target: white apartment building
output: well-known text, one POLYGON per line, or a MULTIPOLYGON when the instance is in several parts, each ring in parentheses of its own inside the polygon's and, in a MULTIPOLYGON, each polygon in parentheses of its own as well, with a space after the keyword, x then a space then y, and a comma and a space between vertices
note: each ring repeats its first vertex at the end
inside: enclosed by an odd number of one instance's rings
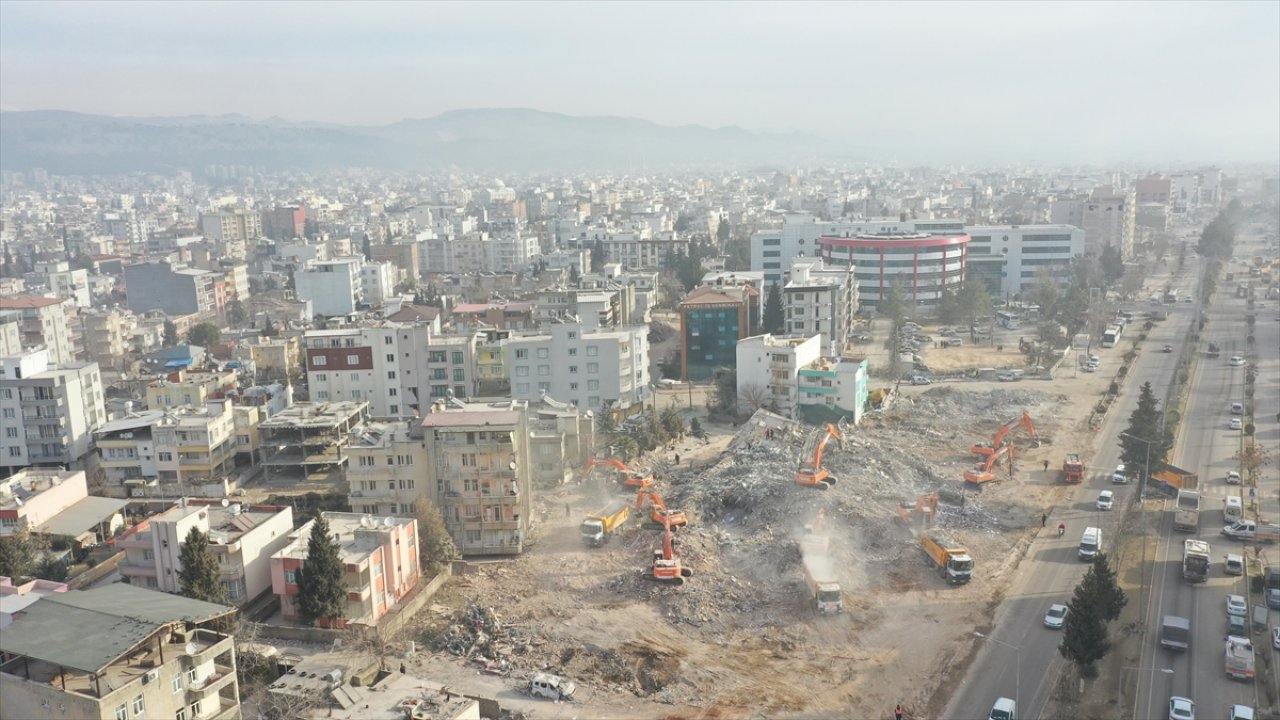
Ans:
POLYGON ((131 413, 127 416, 104 424, 95 433, 99 464, 103 474, 103 483, 107 492, 116 495, 123 494, 138 497, 146 496, 145 487, 156 486, 158 471, 155 461, 155 447, 151 426, 165 415, 160 409, 138 413, 131 413))
POLYGON ((227 598, 233 604, 242 605, 271 590, 271 556, 289 544, 294 523, 291 506, 254 506, 233 503, 223 506, 221 500, 202 500, 183 498, 178 504, 140 523, 116 540, 116 546, 126 554, 118 570, 132 585, 170 593, 180 593, 181 552, 191 528, 195 528, 208 537, 209 546, 217 560, 227 598))
POLYGON ((774 282, 782 282, 787 269, 791 267, 795 258, 802 257, 815 258, 819 256, 818 237, 825 235, 898 234, 915 232, 915 223, 894 218, 876 218, 852 221, 822 221, 810 215, 789 214, 784 217, 783 226, 777 230, 767 230, 754 233, 750 241, 751 259, 750 269, 754 271, 764 271, 766 286, 774 282))
POLYGON ((261 217, 259 213, 237 208, 201 214, 200 219, 201 233, 215 244, 221 256, 243 260, 249 256, 249 244, 262 236, 261 217))
POLYGON ((88 271, 83 269, 72 269, 66 260, 35 263, 35 272, 44 275, 50 292, 57 297, 71 302, 75 307, 86 308, 91 306, 91 297, 88 278, 88 271))
POLYGON ((804 260, 798 258, 793 263, 789 281, 782 289, 782 296, 785 328, 786 334, 803 335, 816 332, 822 334, 822 354, 833 357, 841 356, 852 337, 855 319, 859 304, 858 287, 852 267, 826 269, 820 259, 804 260))
POLYGON ((421 435, 410 437, 410 421, 381 422, 373 421, 352 430, 347 450, 348 460, 346 474, 349 489, 348 505, 353 512, 379 516, 393 515, 412 516, 416 515, 418 498, 431 492, 426 483, 421 481, 429 461, 421 435))
POLYGON ((512 398, 536 404, 545 395, 574 404, 583 411, 599 411, 603 408, 625 415, 638 411, 650 394, 648 331, 647 325, 591 330, 576 321, 551 322, 538 334, 510 336, 504 347, 504 366, 509 374, 512 398))
POLYGON ((841 419, 857 424, 861 422, 868 397, 868 376, 869 368, 867 359, 844 357, 834 358, 820 357, 800 369, 797 374, 798 388, 798 415, 811 423, 831 422, 841 419))
POLYGON ((491 254, 486 259, 486 269, 491 272, 524 272, 534 260, 541 255, 539 240, 536 235, 514 232, 502 233, 494 237, 490 245, 491 254))
POLYGON ((390 262, 364 262, 361 269, 362 275, 362 282, 363 302, 372 305, 380 305, 389 301, 396 297, 395 289, 398 284, 399 270, 390 262))
POLYGON ((468 397, 474 394, 475 382, 474 342, 468 337, 433 335, 429 323, 403 323, 383 322, 365 327, 308 331, 304 337, 309 387, 312 401, 319 402, 344 400, 369 403, 369 414, 378 418, 408 418, 425 411, 433 398, 468 397))
POLYGON ((967 230, 971 238, 968 247, 967 281, 981 281, 994 298, 1011 299, 1034 285, 1042 271, 1047 271, 1065 285, 1069 279, 1068 270, 1073 259, 1084 254, 1086 233, 1080 228, 1063 224, 1044 224, 1012 226, 971 226, 967 230))
POLYGON ((65 364, 74 362, 75 354, 68 316, 70 302, 60 298, 53 298, 34 295, 13 295, 0 298, 0 311, 15 311, 18 315, 22 346, 28 348, 44 347, 48 350, 50 363, 65 364))
POLYGON ((160 483, 181 483, 194 484, 220 479, 234 469, 237 444, 233 406, 230 400, 211 400, 203 407, 184 406, 167 410, 162 417, 152 424, 152 440, 154 447, 157 476, 160 483))
POLYGON ((86 474, 83 470, 70 471, 48 468, 36 469, 23 469, 0 483, 0 536, 9 535, 24 529, 33 529, 46 523, 61 513, 88 497, 86 474))
POLYGON ((769 333, 739 340, 736 347, 736 374, 739 403, 767 408, 784 416, 796 418, 799 394, 799 370, 821 357, 823 341, 821 335, 786 337, 775 337, 769 333))
POLYGON ((295 293, 298 300, 311 302, 314 314, 330 317, 350 315, 364 302, 362 257, 345 257, 326 261, 308 261, 305 266, 294 273, 295 293))
POLYGON ((138 318, 130 311, 116 307, 109 309, 99 308, 83 310, 80 314, 84 329, 84 344, 89 359, 96 361, 103 367, 118 368, 125 359, 126 354, 134 349, 134 335, 138 328, 138 318))
POLYGON ((1117 192, 1107 185, 1096 189, 1088 198, 1053 202, 1050 217, 1052 224, 1065 224, 1081 228, 1084 232, 1085 242, 1084 254, 1101 257, 1104 248, 1109 245, 1120 252, 1122 259, 1127 260, 1133 256, 1133 247, 1136 230, 1137 195, 1134 189, 1117 192))
POLYGON ((60 367, 50 364, 48 350, 40 349, 17 356, 0 359, 0 467, 15 468, 33 465, 70 465, 79 463, 90 450, 93 431, 107 419, 98 363, 83 363, 60 367))
MULTIPOLYGON (((635 229, 601 234, 607 258, 610 262, 619 263, 625 270, 637 270, 662 267, 669 253, 688 253, 689 240, 672 231, 655 232, 646 227, 639 227, 635 229)), ((585 241, 587 248, 593 247, 595 240, 593 235, 589 242, 585 241)))

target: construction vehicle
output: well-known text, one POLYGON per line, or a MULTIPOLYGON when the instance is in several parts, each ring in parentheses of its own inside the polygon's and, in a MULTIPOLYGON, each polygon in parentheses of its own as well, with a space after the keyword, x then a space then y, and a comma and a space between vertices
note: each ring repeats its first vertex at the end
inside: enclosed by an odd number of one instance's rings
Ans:
POLYGON ((686 578, 693 576, 691 569, 682 566, 680 558, 674 553, 671 524, 669 516, 663 516, 664 536, 662 549, 654 549, 650 571, 646 576, 653 580, 676 585, 682 585, 686 578))
POLYGON ((595 467, 605 465, 616 469, 619 473, 619 482, 625 487, 640 490, 648 489, 653 487, 654 481, 652 473, 645 473, 633 471, 622 461, 612 458, 603 459, 597 458, 591 458, 583 471, 583 476, 587 477, 595 467))
POLYGON ((1167 464, 1163 464, 1162 469, 1152 473, 1148 483, 1149 488, 1157 490, 1171 496, 1176 496, 1180 490, 1195 490, 1198 485, 1198 474, 1167 464))
POLYGON ((580 531, 583 542, 592 547, 598 547, 609 542, 612 537, 628 519, 630 514, 630 507, 624 502, 614 502, 598 513, 586 516, 580 526, 580 531))
MULTIPOLYGON (((836 477, 823 467, 822 460, 824 450, 828 442, 834 438, 839 442, 843 440, 842 434, 836 425, 828 423, 825 431, 821 437, 814 445, 809 461, 798 469, 794 477, 795 484, 817 487, 823 490, 829 489, 836 481, 836 477)), ((807 451, 802 458, 808 455, 807 451)))
POLYGON ((1231 538, 1241 540, 1249 540, 1257 542, 1274 542, 1280 539, 1280 526, 1269 523, 1260 523, 1249 520, 1239 520, 1234 523, 1223 528, 1222 534, 1231 538))
POLYGON ((974 564, 967 550, 949 533, 937 528, 928 531, 922 535, 922 546, 940 576, 950 584, 962 584, 970 581, 974 564))
POLYGON ((1226 674, 1234 679, 1252 681, 1255 676, 1255 653, 1251 642, 1248 638, 1231 635, 1225 639, 1225 660, 1224 664, 1226 674))
POLYGON ((1066 483, 1071 484, 1078 484, 1082 482, 1084 477, 1085 467, 1078 454, 1068 453, 1065 457, 1062 468, 1062 472, 1066 483))
POLYGON ((1200 493, 1192 490, 1180 489, 1177 494, 1175 503, 1174 530, 1188 532, 1194 532, 1198 530, 1198 526, 1200 503, 1200 493))
POLYGON ((1186 539, 1184 543, 1184 554, 1182 566, 1182 574, 1185 579, 1192 583, 1206 582, 1210 560, 1210 546, 1207 542, 1196 539, 1186 539))
POLYGON ((899 519, 909 528, 914 527, 918 524, 926 528, 932 527, 936 520, 939 496, 936 492, 919 496, 914 502, 908 501, 900 501, 898 508, 899 519))
POLYGON ((816 610, 824 614, 841 612, 843 608, 842 591, 835 577, 834 565, 826 554, 813 553, 804 555, 802 562, 806 581, 816 610))
POLYGON ((964 472, 964 479, 967 483, 979 485, 996 480, 996 475, 991 472, 993 468, 1003 462, 1006 458, 1012 459, 1012 445, 1003 445, 995 452, 987 456, 986 460, 975 464, 973 468, 964 472))
POLYGON ((818 554, 825 555, 829 550, 830 541, 824 530, 825 510, 819 508, 814 524, 805 527, 805 534, 800 541, 800 547, 803 557, 812 554, 818 554))
POLYGON ((1024 411, 1021 416, 1002 425, 996 432, 990 445, 976 444, 971 447, 971 453, 982 456, 988 456, 998 451, 1004 444, 1006 436, 1019 426, 1024 427, 1032 438, 1032 447, 1040 447, 1041 440, 1035 428, 1028 411, 1024 411))
POLYGON ((637 493, 635 508, 637 512, 643 512, 647 507, 650 511, 649 518, 644 526, 658 528, 663 527, 664 518, 670 518, 671 527, 675 529, 687 525, 687 515, 681 510, 669 510, 659 494, 651 490, 642 490, 637 493))

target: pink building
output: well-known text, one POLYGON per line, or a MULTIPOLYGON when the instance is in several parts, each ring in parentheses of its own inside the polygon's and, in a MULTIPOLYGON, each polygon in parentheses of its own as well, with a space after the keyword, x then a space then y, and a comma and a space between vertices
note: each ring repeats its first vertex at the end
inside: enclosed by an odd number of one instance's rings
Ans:
POLYGON ((66 592, 69 588, 65 583, 36 579, 15 586, 10 577, 0 576, 0 629, 8 627, 25 609, 42 598, 50 594, 66 592))
MULTIPOLYGON (((339 544, 347 588, 347 612, 340 625, 344 627, 350 623, 373 625, 413 590, 420 578, 416 520, 410 518, 378 517, 356 513, 322 512, 339 544)), ((290 543, 271 558, 272 590, 280 599, 283 618, 293 621, 298 619, 296 572, 305 562, 313 520, 306 523, 290 534, 290 543)))

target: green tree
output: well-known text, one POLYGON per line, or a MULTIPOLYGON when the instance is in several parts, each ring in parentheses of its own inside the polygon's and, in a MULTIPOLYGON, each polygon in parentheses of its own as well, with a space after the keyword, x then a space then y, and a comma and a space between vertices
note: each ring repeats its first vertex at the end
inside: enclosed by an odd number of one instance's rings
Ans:
POLYGON ((1231 257, 1234 242, 1235 232, 1234 226, 1231 220, 1225 212, 1221 212, 1203 229, 1198 245, 1198 249, 1201 255, 1210 258, 1226 259, 1231 257))
POLYGON ((602 270, 607 258, 606 253, 605 245, 602 238, 597 237, 591 250, 590 259, 590 266, 591 272, 596 273, 602 270))
POLYGON ((422 494, 416 500, 414 505, 419 541, 418 545, 420 566, 424 572, 434 574, 447 564, 458 559, 460 555, 452 538, 448 531, 441 512, 428 495, 422 494))
POLYGON ((31 574, 37 563, 36 554, 36 544, 30 533, 25 528, 6 536, 0 537, 0 575, 12 578, 16 581, 31 574))
POLYGON ((298 589, 298 611, 305 623, 313 624, 320 620, 334 621, 344 619, 346 607, 346 594, 344 582, 344 567, 340 556, 338 543, 331 534, 329 524, 322 514, 318 514, 310 531, 307 554, 303 565, 296 573, 298 589))
POLYGON ((1105 287, 1111 288, 1124 275, 1125 267, 1119 249, 1107 242, 1103 248, 1100 260, 1100 267, 1105 287))
POLYGON ((1062 294, 1058 280, 1049 270, 1041 270, 1036 276, 1036 280, 1029 292, 1030 301, 1039 306, 1041 319, 1058 319, 1059 304, 1062 294))
POLYGON ((1105 553, 1099 552, 1080 583, 1085 587, 1086 596, 1093 599, 1098 614, 1103 620, 1108 622, 1117 620, 1128 601, 1126 594, 1119 586, 1115 571, 1110 567, 1109 560, 1105 553))
POLYGON ((963 315, 959 297, 957 290, 952 285, 944 288, 939 304, 938 311, 939 322, 948 325, 953 325, 959 323, 962 319, 963 315))
POLYGON ((721 216, 718 226, 717 225, 716 237, 718 244, 723 247, 726 244, 730 237, 730 227, 727 221, 728 220, 721 216))
POLYGON ((248 319, 248 314, 242 301, 237 298, 232 300, 227 307, 227 316, 229 321, 233 326, 238 327, 242 326, 248 319))
POLYGON ((218 562, 209 544, 209 537, 196 527, 192 527, 184 539, 179 556, 180 569, 178 573, 181 594, 187 597, 214 603, 227 603, 227 597, 225 588, 221 581, 218 562))
POLYGON ((272 319, 270 317, 266 318, 262 332, 262 336, 268 338, 272 338, 276 336, 278 332, 272 319))
POLYGON ((784 313, 780 287, 778 283, 774 282, 770 286, 763 311, 762 324, 762 330, 768 333, 781 333, 784 329, 784 313))
POLYGON ((684 423, 679 411, 674 404, 670 404, 661 412, 661 423, 668 437, 677 439, 683 437, 685 430, 684 423))
POLYGON ((704 433, 702 426, 698 418, 694 416, 690 421, 689 431, 690 435, 696 438, 701 438, 704 433))
POLYGON ((886 292, 877 304, 877 309, 882 316, 892 319, 895 331, 906 315, 907 307, 907 301, 904 292, 899 284, 892 281, 886 292))
POLYGON ((736 371, 726 369, 719 372, 708 396, 708 406, 713 410, 731 415, 737 414, 737 401, 738 395, 736 377, 736 371))
POLYGON ((1151 467, 1159 467, 1165 460, 1173 444, 1172 431, 1168 428, 1162 428, 1163 422, 1162 414, 1149 382, 1141 386, 1137 406, 1131 414, 1128 427, 1119 438, 1121 449, 1121 460, 1130 471, 1139 473, 1142 478, 1150 478, 1151 467), (1146 463, 1149 456, 1150 466, 1146 463))
POLYGON ((171 320, 165 319, 163 326, 163 342, 166 347, 172 347, 178 345, 178 335, 176 325, 171 320))
POLYGON ((54 582, 65 582, 69 575, 69 568, 64 560, 53 555, 49 554, 44 556, 36 566, 33 574, 37 578, 54 582))
POLYGON ((206 348, 219 343, 221 339, 221 330, 216 324, 209 322, 202 322, 193 327, 188 334, 187 339, 188 343, 206 348))
POLYGON ((979 282, 965 283, 957 293, 962 319, 971 326, 977 324, 979 318, 989 316, 993 309, 993 302, 990 294, 984 284, 979 282))
POLYGON ((372 249, 372 244, 371 239, 368 233, 364 233, 362 241, 362 252, 366 261, 372 262, 373 258, 372 249))
MULTIPOLYGON (((1096 663, 1108 654, 1111 648, 1106 625, 1112 606, 1112 600, 1099 591, 1101 584, 1100 580, 1088 578, 1095 572, 1092 567, 1075 590, 1072 599, 1067 603, 1068 613, 1063 626, 1063 637, 1058 649, 1061 655, 1076 666, 1081 677, 1092 678, 1098 675, 1096 663)), ((1123 607, 1122 593, 1119 607, 1123 607)), ((1118 618, 1118 608, 1115 613, 1118 618)))

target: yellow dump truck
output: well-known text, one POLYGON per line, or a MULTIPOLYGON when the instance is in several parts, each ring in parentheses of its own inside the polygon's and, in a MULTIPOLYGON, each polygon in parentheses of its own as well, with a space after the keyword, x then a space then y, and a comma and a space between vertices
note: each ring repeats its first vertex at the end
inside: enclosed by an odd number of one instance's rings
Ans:
POLYGON ((949 584, 962 584, 970 581, 974 563, 964 546, 949 533, 939 529, 931 529, 922 535, 922 546, 933 564, 940 577, 944 578, 949 584))
POLYGON ((587 515, 580 527, 581 536, 584 543, 593 547, 598 547, 608 542, 629 517, 630 507, 628 503, 619 501, 611 504, 603 510, 595 514, 587 515))

